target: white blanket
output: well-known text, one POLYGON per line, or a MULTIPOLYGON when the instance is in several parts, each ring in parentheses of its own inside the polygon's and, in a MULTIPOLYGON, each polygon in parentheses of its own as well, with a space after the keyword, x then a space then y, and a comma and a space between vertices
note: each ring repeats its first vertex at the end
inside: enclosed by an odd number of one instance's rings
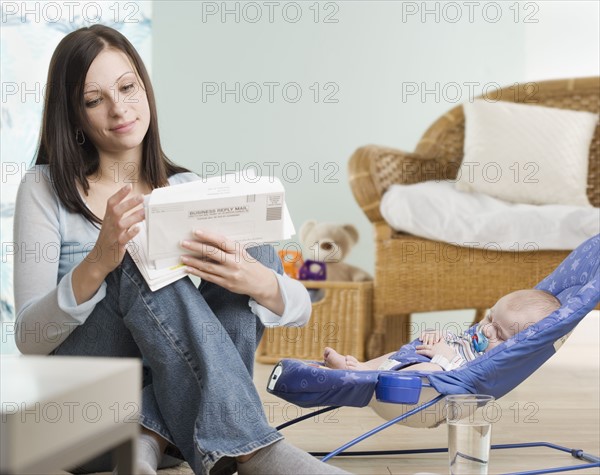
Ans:
POLYGON ((456 190, 453 181, 429 181, 411 185, 392 185, 383 196, 380 208, 382 216, 393 229, 422 237, 463 246, 516 251, 545 249, 560 250, 572 250, 589 237, 600 233, 600 208, 557 205, 534 205, 509 203, 475 191, 471 193, 456 190))

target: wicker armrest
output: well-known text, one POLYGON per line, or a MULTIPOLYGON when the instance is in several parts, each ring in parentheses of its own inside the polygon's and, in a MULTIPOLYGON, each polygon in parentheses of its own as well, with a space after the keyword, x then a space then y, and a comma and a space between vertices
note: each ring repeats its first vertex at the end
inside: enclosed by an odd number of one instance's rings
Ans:
POLYGON ((367 145, 356 150, 349 160, 349 180, 352 191, 357 202, 370 221, 375 223, 383 220, 379 210, 380 202, 383 194, 392 183, 409 184, 432 180, 441 180, 456 176, 456 169, 450 169, 445 162, 434 158, 426 158, 420 155, 375 145, 367 145))

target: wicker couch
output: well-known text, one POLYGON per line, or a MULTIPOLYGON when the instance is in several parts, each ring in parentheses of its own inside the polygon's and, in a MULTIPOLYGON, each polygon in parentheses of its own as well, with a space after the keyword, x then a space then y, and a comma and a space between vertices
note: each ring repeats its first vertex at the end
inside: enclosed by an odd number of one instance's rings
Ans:
MULTIPOLYGON (((352 156, 349 163, 349 180, 356 200, 374 226, 376 247, 373 332, 369 339, 367 353, 370 358, 395 349, 407 341, 410 334, 410 313, 457 309, 476 309, 476 320, 501 296, 513 290, 532 287, 555 268, 568 253, 567 251, 538 251, 532 248, 513 251, 500 251, 458 247, 394 231, 383 219, 379 209, 382 195, 391 184, 400 183, 407 184, 430 180, 455 178, 463 156, 464 120, 462 106, 457 106, 437 120, 424 134, 413 153, 372 145, 361 147, 352 156)), ((507 87, 489 95, 490 99, 529 103, 559 108, 600 112, 600 77, 539 82, 507 87)), ((588 197, 594 206, 600 206, 600 140, 597 128, 589 151, 588 197)))

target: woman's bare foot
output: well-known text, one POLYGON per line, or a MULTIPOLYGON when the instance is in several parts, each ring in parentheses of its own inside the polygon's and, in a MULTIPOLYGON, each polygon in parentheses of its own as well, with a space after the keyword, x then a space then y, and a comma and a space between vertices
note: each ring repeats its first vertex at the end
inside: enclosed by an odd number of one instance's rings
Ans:
POLYGON ((334 369, 339 369, 360 370, 362 365, 354 356, 350 355, 344 356, 340 354, 332 348, 326 347, 324 351, 324 362, 327 367, 334 369))

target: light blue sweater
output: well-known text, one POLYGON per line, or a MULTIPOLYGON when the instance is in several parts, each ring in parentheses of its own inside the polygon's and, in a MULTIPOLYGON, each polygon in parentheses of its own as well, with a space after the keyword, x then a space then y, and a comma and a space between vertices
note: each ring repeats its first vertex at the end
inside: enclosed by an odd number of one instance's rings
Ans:
MULTIPOLYGON (((21 352, 27 354, 48 354, 58 346, 75 327, 84 323, 95 307, 106 295, 106 282, 102 283, 96 293, 87 301, 77 305, 74 295, 71 281, 73 270, 94 247, 100 231, 82 216, 64 209, 51 185, 48 165, 36 165, 27 172, 20 184, 16 199, 14 219, 14 285, 16 316, 16 344, 21 352)), ((285 311, 280 317, 250 298, 249 306, 266 326, 295 325, 301 326, 306 324, 310 318, 311 304, 308 293, 302 284, 286 276, 275 273, 285 305, 285 311)), ((169 178, 169 184, 173 185, 202 179, 194 173, 180 173, 169 178)))

